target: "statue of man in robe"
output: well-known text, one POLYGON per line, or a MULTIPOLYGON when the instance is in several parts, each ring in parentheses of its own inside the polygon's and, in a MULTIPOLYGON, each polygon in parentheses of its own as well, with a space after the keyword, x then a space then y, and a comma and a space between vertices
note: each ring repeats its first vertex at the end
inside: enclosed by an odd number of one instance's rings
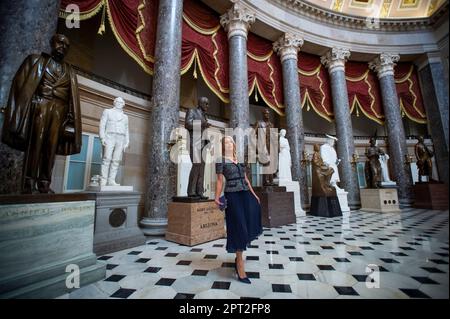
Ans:
MULTIPOLYGON (((271 143, 271 138, 270 129, 275 127, 270 120, 270 113, 268 109, 264 108, 262 112, 263 119, 258 121, 254 124, 254 128, 256 132, 257 138, 257 144, 258 160, 262 165, 266 167, 271 165, 270 160, 270 156, 269 152, 271 143)), ((276 185, 273 180, 273 173, 263 174, 263 186, 272 186, 276 185)))
POLYGON ((61 34, 55 34, 51 40, 51 54, 44 53, 28 55, 14 76, 5 110, 2 132, 2 142, 13 148, 24 152, 24 163, 22 173, 22 192, 27 194, 36 193, 55 193, 50 188, 52 173, 56 155, 68 155, 80 153, 81 147, 81 115, 77 81, 75 72, 69 64, 64 61, 70 45, 68 38, 61 34))
POLYGON ((380 156, 386 155, 376 144, 376 138, 372 136, 369 140, 370 146, 367 148, 366 153, 367 160, 365 168, 365 173, 366 177, 367 187, 372 188, 380 188, 382 180, 382 166, 380 162, 380 156))
POLYGON ((424 144, 424 140, 423 136, 418 137, 418 142, 415 146, 415 153, 417 160, 416 164, 418 168, 419 182, 422 182, 422 176, 426 176, 430 182, 432 179, 432 158, 435 154, 424 144))
POLYGON ((324 163, 333 169, 333 174, 330 181, 331 185, 339 192, 340 188, 337 184, 340 181, 338 169, 337 165, 338 166, 341 160, 337 156, 336 149, 335 151, 334 145, 338 138, 326 134, 327 139, 325 144, 320 147, 320 155, 324 163))

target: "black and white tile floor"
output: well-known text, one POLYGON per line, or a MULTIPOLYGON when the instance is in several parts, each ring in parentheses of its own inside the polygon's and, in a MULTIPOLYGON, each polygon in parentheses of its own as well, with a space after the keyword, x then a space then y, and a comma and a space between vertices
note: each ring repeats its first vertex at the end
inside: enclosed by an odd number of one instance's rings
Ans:
POLYGON ((107 264, 107 275, 105 280, 81 288, 59 298, 193 298, 197 299, 206 298, 284 298, 449 298, 449 273, 448 211, 437 211, 406 209, 400 214, 380 214, 357 211, 341 218, 302 217, 297 223, 277 228, 265 229, 263 235, 252 243, 252 247, 245 252, 247 273, 253 284, 238 283, 234 270, 234 254, 227 254, 224 247, 227 240, 222 239, 192 247, 183 246, 158 238, 148 240, 146 245, 98 257, 107 264), (378 272, 371 271, 377 268, 378 272))

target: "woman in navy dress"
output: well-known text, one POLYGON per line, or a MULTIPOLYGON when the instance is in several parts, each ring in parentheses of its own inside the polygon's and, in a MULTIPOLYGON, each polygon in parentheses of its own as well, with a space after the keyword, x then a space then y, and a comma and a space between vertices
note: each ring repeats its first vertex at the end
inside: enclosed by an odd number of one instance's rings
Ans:
POLYGON ((224 193, 226 201, 225 218, 226 218, 227 238, 226 250, 230 253, 236 253, 235 265, 236 271, 239 281, 246 283, 252 283, 246 276, 243 257, 243 253, 250 244, 252 240, 256 239, 262 233, 260 200, 253 190, 245 171, 245 164, 237 162, 236 151, 236 146, 231 136, 225 136, 222 140, 222 152, 225 156, 223 157, 221 162, 216 163, 217 184, 216 186, 215 201, 217 205, 221 205, 220 197, 224 186, 224 176, 226 180, 224 193))

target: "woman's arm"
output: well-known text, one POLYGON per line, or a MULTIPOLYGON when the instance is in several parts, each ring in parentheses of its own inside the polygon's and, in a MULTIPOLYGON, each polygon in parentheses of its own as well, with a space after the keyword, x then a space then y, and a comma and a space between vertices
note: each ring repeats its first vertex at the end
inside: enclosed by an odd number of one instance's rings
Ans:
POLYGON ((246 173, 245 174, 245 179, 249 188, 252 193, 256 198, 260 204, 260 200, 259 198, 255 193, 249 180, 246 173))
POLYGON ((224 175, 222 174, 217 174, 217 178, 215 196, 215 203, 219 206, 224 203, 221 203, 220 201, 220 197, 222 192, 223 186, 223 181, 224 175))

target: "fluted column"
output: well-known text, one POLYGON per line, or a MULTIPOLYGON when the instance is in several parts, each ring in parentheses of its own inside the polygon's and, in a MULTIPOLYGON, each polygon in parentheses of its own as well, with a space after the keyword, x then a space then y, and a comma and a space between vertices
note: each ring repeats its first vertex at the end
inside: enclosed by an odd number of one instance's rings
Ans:
POLYGON ((400 110, 399 101, 396 89, 394 75, 394 68, 395 64, 401 57, 396 54, 383 53, 369 63, 369 67, 377 73, 379 79, 381 95, 382 99, 386 125, 388 133, 389 154, 390 154, 392 166, 392 173, 398 186, 399 203, 401 207, 408 207, 412 205, 412 179, 410 167, 406 162, 407 148, 405 134, 400 110))
POLYGON ((333 105, 337 139, 337 153, 341 161, 338 167, 340 179, 340 186, 348 192, 348 202, 350 209, 357 209, 361 206, 360 198, 360 194, 356 167, 352 165, 351 161, 355 150, 352 125, 345 74, 345 62, 350 56, 350 51, 347 49, 334 47, 321 57, 321 61, 328 69, 330 76, 333 105))
POLYGON ((155 63, 154 67, 152 108, 151 112, 148 160, 147 185, 145 197, 145 216, 139 223, 145 235, 164 235, 167 225, 167 211, 170 198, 170 168, 173 164, 170 160, 168 144, 170 140, 172 130, 177 127, 179 118, 180 72, 181 44, 182 14, 183 0, 159 0, 155 54, 155 63))
POLYGON ((303 44, 303 39, 297 35, 286 33, 277 40, 273 45, 274 50, 280 57, 282 65, 284 99, 287 128, 287 137, 289 141, 292 164, 291 168, 292 178, 295 181, 299 181, 301 193, 302 206, 308 205, 309 200, 306 173, 306 168, 301 165, 303 157, 304 143, 304 133, 300 93, 298 69, 297 64, 298 56, 298 52, 303 44))
MULTIPOLYGON (((22 62, 29 54, 36 53, 46 52, 50 53, 50 40, 57 30, 57 24, 60 5, 60 1, 50 0, 19 0, 15 1, 1 1, 0 4, 0 79, 0 109, 6 106, 12 79, 22 62)), ((23 153, 19 151, 15 150, 0 142, 0 194, 6 194, 17 193, 21 191, 21 178, 23 158, 23 153)), ((0 114, 0 136, 3 123, 3 114, 0 114)))
MULTIPOLYGON (((241 128, 245 130, 249 127, 249 110, 248 87, 247 49, 247 36, 250 26, 255 20, 255 15, 247 10, 237 1, 227 12, 220 17, 220 22, 223 27, 227 31, 229 44, 229 77, 230 117, 229 126, 232 128, 241 128)), ((239 139, 243 137, 236 136, 239 147, 238 154, 243 157, 244 151, 244 141, 239 139)))

